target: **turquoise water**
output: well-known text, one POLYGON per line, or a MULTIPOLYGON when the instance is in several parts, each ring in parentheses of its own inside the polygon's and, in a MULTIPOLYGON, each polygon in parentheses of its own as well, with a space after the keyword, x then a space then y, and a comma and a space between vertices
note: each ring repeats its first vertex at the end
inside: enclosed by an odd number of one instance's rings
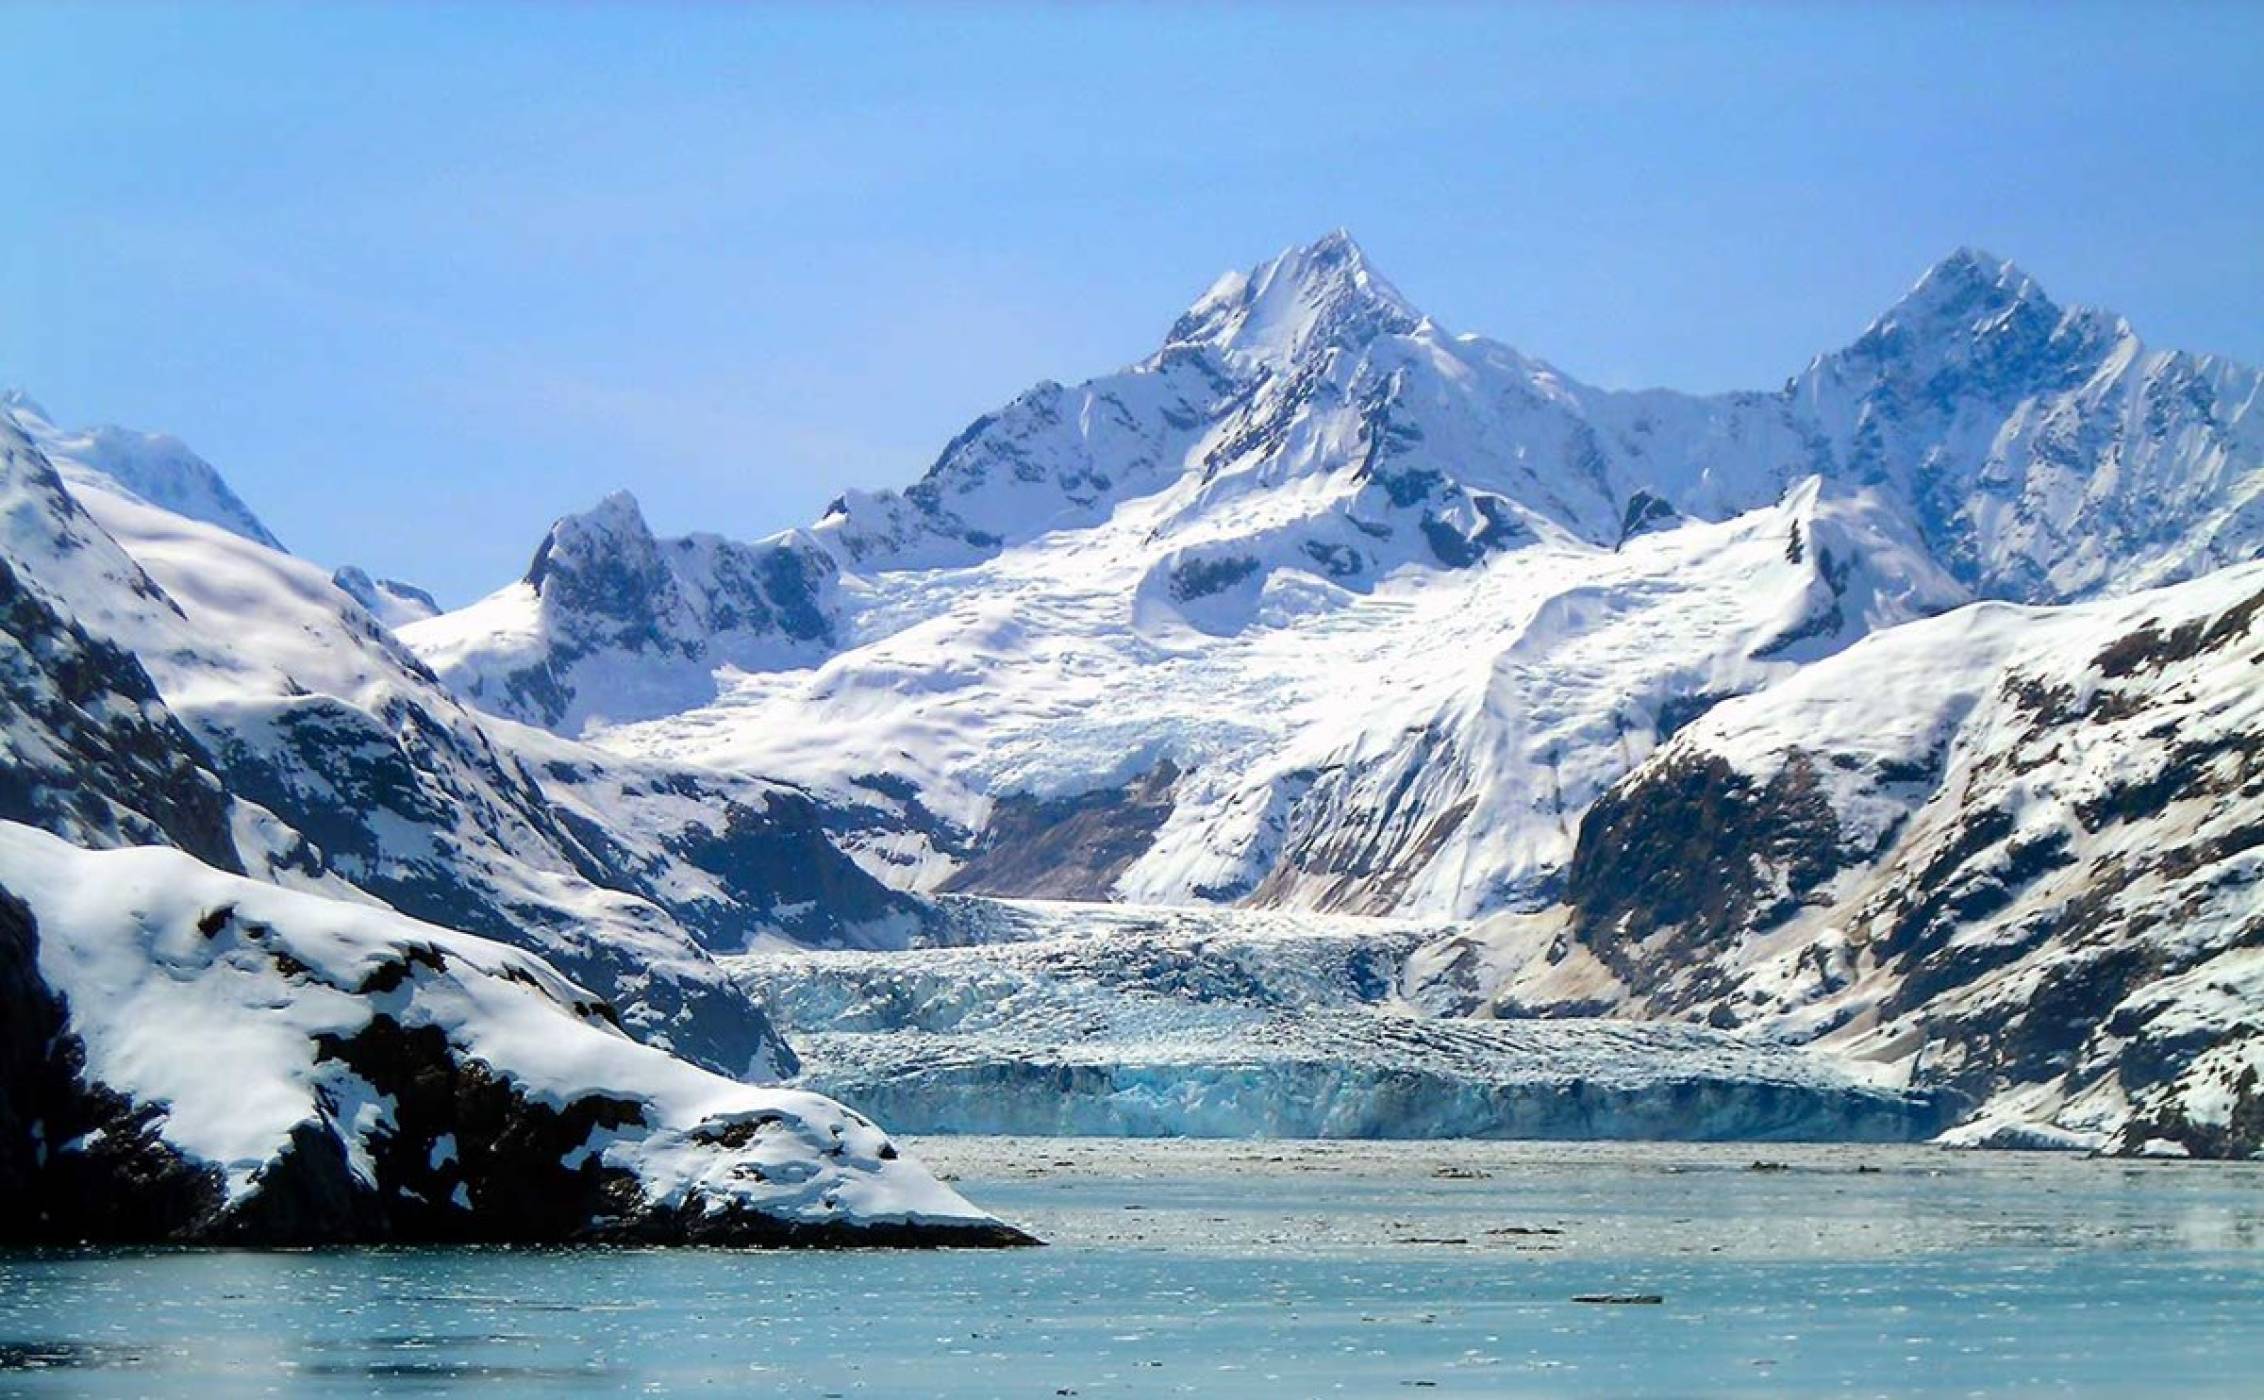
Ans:
POLYGON ((42 1395, 782 1394, 787 1395, 1847 1395, 2255 1394, 2264 1369, 2264 1168, 2118 1164, 1907 1149, 1752 1149, 1514 1144, 1262 1144, 963 1139, 921 1141, 915 1150, 980 1202, 1056 1241, 1051 1249, 1002 1253, 407 1250, 0 1255, 0 1393, 42 1395), (1660 1305, 1600 1306, 1572 1302, 1579 1293, 1658 1293, 1660 1305))

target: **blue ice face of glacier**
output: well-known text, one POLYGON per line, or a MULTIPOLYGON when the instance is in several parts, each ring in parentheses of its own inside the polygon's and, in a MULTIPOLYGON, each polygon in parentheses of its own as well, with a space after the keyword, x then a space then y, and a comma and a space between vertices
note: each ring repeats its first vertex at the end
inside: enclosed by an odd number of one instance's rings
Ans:
POLYGON ((1445 1137, 1895 1141, 1923 1139, 1947 1126, 1957 1107, 1948 1097, 1873 1085, 1836 1061, 1702 1027, 1580 1019, 1518 1022, 1435 1018, 1401 996, 1401 967, 1429 931, 1386 921, 1180 910, 1163 915, 1059 906, 1018 929, 1032 940, 890 953, 762 953, 737 960, 734 971, 803 1053, 803 1085, 842 1099, 904 1132, 1130 1136, 1357 1138, 1445 1137))

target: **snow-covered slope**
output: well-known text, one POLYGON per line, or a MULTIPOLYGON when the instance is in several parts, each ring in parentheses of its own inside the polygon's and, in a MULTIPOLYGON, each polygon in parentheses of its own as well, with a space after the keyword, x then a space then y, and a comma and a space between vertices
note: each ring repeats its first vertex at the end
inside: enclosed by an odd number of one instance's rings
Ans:
POLYGON ((2264 536, 2264 432, 2250 413, 2258 374, 2220 360, 2147 350, 2117 317, 2053 304, 2019 269, 1967 249, 1943 261, 1846 349, 1820 357, 1777 392, 1710 396, 1596 390, 1504 345, 1447 331, 1412 307, 1341 232, 1217 283, 1145 361, 1073 388, 1046 383, 973 424, 904 492, 849 493, 808 532, 745 548, 753 558, 803 558, 816 544, 837 564, 793 653, 708 628, 660 547, 618 500, 553 534, 587 589, 512 588, 472 608, 405 628, 404 639, 475 703, 633 753, 789 778, 819 796, 834 832, 870 870, 911 888, 1437 914, 1540 907, 1555 895, 1585 806, 1708 704, 1764 686, 1872 631, 1990 594, 2036 600, 2101 595, 2255 556, 2264 536))
POLYGON ((1729 522, 1638 537, 1616 552, 1552 538, 1464 572, 1419 571, 1359 593, 1285 570, 1247 599, 1245 624, 1204 631, 1230 598, 1181 598, 1152 580, 1140 502, 1103 528, 903 586, 931 589, 925 620, 809 671, 735 675, 715 706, 603 735, 607 748, 797 777, 828 797, 838 834, 872 867, 906 883, 985 891, 1092 898, 1241 900, 1312 908, 1459 914, 1547 896, 1583 807, 1702 699, 1745 691, 1876 626, 1949 605, 1959 593, 1867 498, 1828 500, 1812 485, 1785 503, 1729 522))
POLYGON ((1699 1019, 1804 1041, 1889 1065, 1913 1082, 1954 1087, 1984 1106, 1963 1134, 2244 1156, 2264 1148, 2264 658, 2264 565, 2245 565, 2157 591, 2059 609, 1987 604, 1885 632, 1692 723, 1588 811, 1568 872, 1566 907, 1447 939, 1418 958, 1426 1006, 1495 1015, 1592 1014, 1699 1019))
POLYGON ((179 1239, 261 1244, 385 1240, 610 1240, 754 1243, 1017 1243, 1024 1239, 940 1184, 866 1119, 814 1094, 736 1084, 627 1038, 606 1005, 530 954, 377 910, 220 873, 175 849, 87 851, 25 826, 0 821, 0 1191, 0 1238, 12 1242, 179 1239))
POLYGON ((635 1033, 715 1068, 759 1076, 791 1069, 792 1055, 714 965, 707 946, 736 949, 765 934, 857 943, 901 940, 919 912, 866 877, 827 843, 809 799, 777 784, 616 757, 469 711, 320 570, 239 536, 86 483, 67 488, 28 439, 0 423, 5 562, 31 598, 17 642, 25 721, 7 726, 10 745, 38 759, 5 812, 95 844, 168 838, 225 865, 240 857, 257 875, 334 892, 349 886, 418 918, 532 947, 615 1002, 635 1033), (190 805, 196 821, 152 804, 190 805))
POLYGON ((211 524, 279 551, 283 547, 213 468, 175 437, 110 426, 74 432, 55 427, 45 410, 20 390, 0 390, 0 416, 31 440, 68 483, 96 487, 211 524))

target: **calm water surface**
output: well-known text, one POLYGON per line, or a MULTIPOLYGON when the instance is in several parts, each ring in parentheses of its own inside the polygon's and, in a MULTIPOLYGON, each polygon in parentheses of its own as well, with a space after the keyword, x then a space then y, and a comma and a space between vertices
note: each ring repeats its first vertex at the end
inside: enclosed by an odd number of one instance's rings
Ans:
POLYGON ((1373 1395, 2257 1395, 2264 1372, 2264 1167, 2124 1164, 1914 1149, 1500 1144, 1288 1144, 928 1139, 914 1149, 978 1201, 1056 1242, 1050 1249, 1004 1253, 408 1250, 0 1255, 0 1394, 119 1396, 571 1394, 870 1396, 1373 1395), (1659 1294, 1658 1305, 1600 1306, 1572 1302, 1584 1293, 1659 1294))

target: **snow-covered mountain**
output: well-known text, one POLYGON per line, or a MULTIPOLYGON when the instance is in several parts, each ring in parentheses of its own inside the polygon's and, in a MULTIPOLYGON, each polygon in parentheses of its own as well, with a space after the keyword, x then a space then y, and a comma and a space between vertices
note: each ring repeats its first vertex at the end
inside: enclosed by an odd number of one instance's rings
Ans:
MULTIPOLYGON (((1972 249, 1951 254, 1845 348, 1819 356, 1775 391, 1711 396, 1598 390, 1505 345, 1449 331, 1413 308, 1341 232, 1214 284, 1142 362, 1072 388, 1047 382, 970 425, 912 487, 845 495, 809 529, 741 548, 822 582, 795 650, 702 626, 703 592, 618 499, 552 532, 585 588, 521 583, 478 606, 405 628, 403 639, 473 702, 628 755, 784 778, 807 787, 863 866, 900 887, 1011 895, 1576 923, 1595 889, 1595 823, 1625 809, 1634 823, 1673 790, 1676 735, 1739 696, 1755 707, 1816 674, 1877 696, 1909 685, 1884 640, 1989 619, 2049 654, 2060 616, 1969 603, 2084 604, 2242 564, 2264 552, 2264 428, 2254 416, 2258 371, 2205 356, 2149 349, 2112 313, 2056 304, 2020 269, 1972 249)), ((1642 978, 1701 978, 1698 951, 1642 944, 1632 991, 1566 994, 1548 1009, 1794 1024, 1699 996, 1658 997, 1642 978)), ((1984 1068, 1931 1080, 2001 1108, 2009 1085, 2041 1083, 2039 1065, 1970 1051, 1984 1068)), ((1740 858, 1734 836, 1699 824, 1688 869, 1740 858)), ((2157 813, 2133 819, 2131 841, 2168 840, 2157 813)), ((2067 877, 2106 898, 2112 867, 2067 877)), ((1909 1008, 1946 986, 1917 975, 1909 1008)))
POLYGON ((629 1034, 736 1077, 797 1070, 757 999, 815 1051, 802 1080, 939 1125, 1388 1132, 1564 1131, 1549 1094, 1633 1132, 1702 1101, 1696 1134, 1921 1133, 1966 1114, 1952 1138, 2241 1155, 2259 1150, 2256 842, 2254 598, 2264 589, 2264 459, 2253 369, 2143 346, 2118 317, 2054 304, 2018 269, 1968 250, 1943 261, 1857 339, 1765 394, 1608 392, 1421 315, 1339 233, 1214 285, 1143 362, 1071 389, 1046 383, 970 426, 910 488, 845 495, 813 526, 754 542, 656 536, 625 492, 553 525, 521 581, 452 614, 353 568, 328 575, 109 474, 62 478, 14 415, 1 421, 9 771, 0 813, 87 845, 170 844, 219 869, 528 948, 614 1006, 629 1034), (1147 905, 1127 922, 995 904, 987 895, 1147 905), (1284 974, 1310 955, 1344 978, 1284 974))
POLYGON ((531 947, 615 1003, 635 1033, 719 1070, 758 1077, 792 1068, 792 1054, 713 962, 710 947, 734 952, 767 935, 821 942, 899 941, 918 922, 918 907, 872 882, 827 842, 808 796, 778 784, 612 755, 470 711, 319 569, 241 537, 87 483, 67 485, 28 438, 0 422, 0 544, 12 583, 9 745, 16 753, 2 815, 33 822, 87 845, 167 841, 227 868, 332 894, 376 899, 426 921, 531 947))
MULTIPOLYGON (((175 437, 108 425, 78 431, 57 428, 44 408, 19 389, 0 390, 0 417, 31 441, 67 483, 122 497, 217 527, 282 553, 284 547, 214 468, 175 437)), ((395 579, 373 579, 364 569, 349 565, 336 570, 332 581, 390 628, 438 615, 443 610, 427 591, 395 579)))
POLYGON ((45 409, 18 389, 0 390, 0 417, 29 439, 68 483, 91 486, 219 527, 280 552, 282 545, 213 467, 172 436, 110 426, 74 431, 56 428, 45 409))
POLYGON ((2264 563, 2129 597, 2044 609, 1990 603, 1890 630, 1696 720, 1588 810, 1570 863, 1565 904, 1539 914, 1505 916, 1417 955, 1417 998, 1436 1010, 1504 1016, 1608 1014, 1705 1020, 1897 1066, 1899 1077, 1958 1090, 1983 1108, 1960 1135, 2246 1156, 2264 1148, 2264 563))
POLYGON ((0 422, 0 1049, 0 1238, 12 1243, 181 1240, 262 1244, 389 1240, 603 1240, 858 1244, 1010 1244, 1028 1241, 941 1186, 865 1118, 816 1095, 743 1083, 793 1071, 792 1053, 708 953, 766 937, 905 936, 919 910, 876 886, 823 840, 807 798, 775 785, 625 762, 464 709, 367 613, 315 569, 251 540, 85 479, 70 484, 13 422, 0 422))
POLYGON ((1711 396, 1597 390, 1496 342, 1446 331, 1408 305, 1342 232, 1219 283, 1174 324, 1163 349, 1138 365, 1071 390, 1043 384, 956 438, 923 480, 903 493, 845 496, 817 529, 868 570, 968 561, 1056 530, 1097 523, 1124 500, 1168 490, 1177 498, 1153 520, 1156 536, 1212 557, 1230 539, 1269 571, 1298 566, 1340 581, 1373 579, 1411 561, 1458 568, 1547 531, 1606 546, 1670 513, 1717 521, 1773 502, 1809 475, 1883 490, 1955 575, 1980 596, 2057 601, 2179 577, 2250 557, 2264 537, 2264 428, 2251 415, 2259 372, 2212 357, 2149 350, 2111 313, 2056 305, 2020 269, 1969 248, 1946 257, 1846 349, 1820 356, 1776 393, 1711 396), (1294 546, 1270 560, 1263 542, 1294 546))
POLYGON ((845 495, 811 530, 743 548, 797 579, 822 576, 796 649, 701 627, 699 599, 622 500, 556 527, 544 557, 569 549, 578 589, 517 585, 472 608, 405 628, 404 639, 474 703, 633 752, 791 778, 822 795, 837 835, 877 874, 913 888, 1465 915, 1545 903, 1558 889, 1581 811, 1681 722, 1876 630, 1989 595, 2038 601, 2112 593, 2251 557, 2264 542, 2264 430, 2249 413, 2258 374, 2211 358, 2146 350, 2118 317, 2055 305, 2018 269, 1967 249, 1944 260, 1846 349, 1818 358, 1777 392, 1712 396, 1595 390, 1501 344, 1449 332, 1414 309, 1340 232, 1213 286, 1146 361, 1072 389, 1046 383, 972 424, 908 490, 845 495))
POLYGON ((750 546, 706 534, 665 540, 654 537, 631 494, 618 491, 589 512, 556 521, 520 582, 462 611, 418 626, 420 654, 469 700, 493 711, 570 733, 613 719, 634 719, 696 707, 716 696, 716 673, 723 668, 766 670, 812 664, 836 645, 835 561, 803 532, 790 532, 750 546))

